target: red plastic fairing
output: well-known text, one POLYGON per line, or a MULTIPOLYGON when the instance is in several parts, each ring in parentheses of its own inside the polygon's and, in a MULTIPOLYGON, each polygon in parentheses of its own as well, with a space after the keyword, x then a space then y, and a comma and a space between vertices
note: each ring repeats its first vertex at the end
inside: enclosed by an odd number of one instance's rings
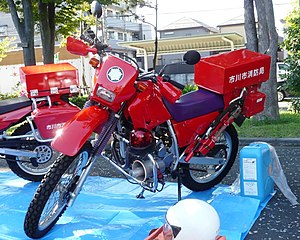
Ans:
POLYGON ((118 111, 122 103, 128 100, 135 94, 136 90, 134 87, 134 83, 138 75, 137 69, 130 64, 117 57, 111 55, 107 55, 103 60, 100 66, 96 71, 97 81, 92 94, 91 99, 92 100, 100 103, 116 112, 118 111), (115 97, 108 101, 97 94, 99 87, 104 89, 112 93, 115 97))
POLYGON ((138 92, 136 97, 127 104, 129 104, 128 111, 133 123, 135 129, 144 128, 150 130, 162 123, 172 118, 170 114, 164 105, 162 101, 160 93, 156 86, 151 82, 142 82, 145 86, 145 90, 142 92, 138 92))
POLYGON ((103 123, 107 121, 109 115, 108 111, 100 108, 96 106, 92 106, 82 110, 71 119, 65 125, 56 135, 54 139, 51 144, 53 148, 62 153, 69 156, 74 156, 80 150, 83 145, 88 139, 94 130, 98 127, 103 123))
POLYGON ((40 134, 43 139, 50 139, 54 137, 57 130, 62 128, 65 123, 77 114, 80 110, 78 107, 67 104, 60 106, 56 106, 41 108, 36 109, 33 113, 32 116, 34 117, 34 121, 38 129, 40 134))
POLYGON ((15 111, 10 112, 0 115, 0 130, 4 130, 13 124, 17 123, 17 122, 32 111, 32 107, 30 106, 28 106, 15 111))
POLYGON ((173 124, 174 128, 178 141, 178 143, 179 147, 183 147, 189 145, 193 140, 196 135, 200 135, 203 134, 209 125, 219 114, 218 112, 214 112, 209 114, 192 119, 185 121, 176 123, 174 120, 173 124))
POLYGON ((161 77, 158 77, 157 80, 158 80, 157 83, 160 89, 161 94, 166 98, 169 102, 174 104, 180 97, 182 95, 182 91, 171 84, 172 83, 167 82, 163 82, 161 77))

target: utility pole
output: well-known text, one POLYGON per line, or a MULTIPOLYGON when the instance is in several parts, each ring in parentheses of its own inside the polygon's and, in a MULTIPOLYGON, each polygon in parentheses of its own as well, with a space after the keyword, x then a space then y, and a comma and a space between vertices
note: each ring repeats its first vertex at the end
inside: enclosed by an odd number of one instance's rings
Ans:
POLYGON ((154 26, 155 32, 155 48, 153 62, 153 69, 155 70, 156 65, 157 61, 158 44, 158 28, 157 30, 158 22, 158 7, 157 0, 156 0, 155 9, 155 28, 154 26))
POLYGON ((103 13, 101 26, 102 34, 102 41, 103 43, 107 43, 108 42, 107 31, 107 7, 105 7, 107 6, 103 7, 103 13))

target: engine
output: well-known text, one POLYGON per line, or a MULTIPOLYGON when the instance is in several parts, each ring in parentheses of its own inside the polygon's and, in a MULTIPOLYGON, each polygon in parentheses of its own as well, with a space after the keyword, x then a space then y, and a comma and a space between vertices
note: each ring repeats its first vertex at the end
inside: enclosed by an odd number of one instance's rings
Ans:
POLYGON ((136 179, 142 182, 151 186, 157 181, 163 184, 164 180, 164 174, 168 171, 171 164, 173 160, 173 155, 170 151, 167 145, 169 141, 163 141, 166 140, 166 132, 162 131, 155 131, 155 137, 151 131, 144 129, 137 129, 139 130, 134 130, 130 133, 129 146, 127 150, 128 161, 130 168, 130 175, 136 179))

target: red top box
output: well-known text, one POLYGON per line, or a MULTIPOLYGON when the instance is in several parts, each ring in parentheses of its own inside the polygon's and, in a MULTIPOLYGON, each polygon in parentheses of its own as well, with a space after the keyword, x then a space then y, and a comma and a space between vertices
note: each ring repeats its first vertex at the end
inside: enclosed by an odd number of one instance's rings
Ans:
POLYGON ((194 82, 201 87, 208 89, 220 94, 225 94, 233 91, 236 89, 240 89, 247 86, 256 85, 269 79, 271 56, 243 49, 234 51, 206 57, 200 60, 198 64, 195 65, 195 77, 194 82))
POLYGON ((62 94, 73 93, 78 92, 78 71, 75 67, 68 63, 62 63, 58 64, 51 64, 20 67, 20 78, 22 87, 26 92, 29 97, 42 97, 51 95, 56 94, 62 94))

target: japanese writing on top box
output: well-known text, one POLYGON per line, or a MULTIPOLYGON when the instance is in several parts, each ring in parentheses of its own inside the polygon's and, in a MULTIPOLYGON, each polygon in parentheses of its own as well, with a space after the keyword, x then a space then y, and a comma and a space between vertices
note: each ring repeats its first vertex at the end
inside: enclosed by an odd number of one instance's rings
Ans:
POLYGON ((251 70, 236 74, 229 77, 229 83, 234 83, 238 81, 242 81, 250 78, 260 76, 258 75, 262 75, 266 72, 265 71, 264 67, 260 67, 260 68, 251 69, 251 70))

